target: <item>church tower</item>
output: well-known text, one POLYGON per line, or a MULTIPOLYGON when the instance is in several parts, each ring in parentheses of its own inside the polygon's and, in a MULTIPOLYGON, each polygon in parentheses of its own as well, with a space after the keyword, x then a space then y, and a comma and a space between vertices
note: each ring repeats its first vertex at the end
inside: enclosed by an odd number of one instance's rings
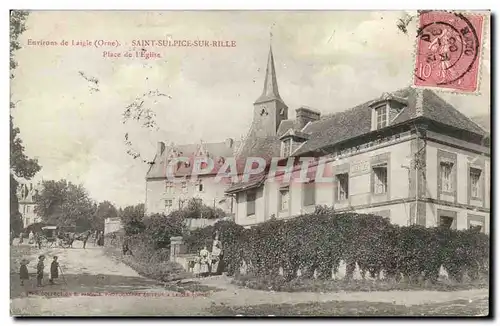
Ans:
POLYGON ((281 98, 279 93, 272 49, 272 47, 270 47, 268 58, 265 78, 263 91, 260 97, 254 102, 254 112, 253 123, 254 131, 258 137, 276 136, 281 121, 288 119, 288 107, 281 98))

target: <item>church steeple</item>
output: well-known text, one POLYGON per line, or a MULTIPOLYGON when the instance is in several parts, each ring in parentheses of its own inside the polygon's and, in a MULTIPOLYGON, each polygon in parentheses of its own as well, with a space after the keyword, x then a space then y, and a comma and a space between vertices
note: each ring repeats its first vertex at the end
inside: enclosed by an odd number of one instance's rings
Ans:
POLYGON ((270 45, 269 53, 268 58, 265 78, 263 91, 261 95, 255 102, 255 104, 276 100, 283 102, 280 96, 278 88, 276 73, 273 54, 272 50, 272 46, 270 45))
POLYGON ((281 121, 288 119, 288 108, 281 98, 279 93, 272 49, 270 45, 266 71, 264 86, 262 94, 254 103, 254 111, 253 126, 255 135, 261 137, 276 136, 281 121))

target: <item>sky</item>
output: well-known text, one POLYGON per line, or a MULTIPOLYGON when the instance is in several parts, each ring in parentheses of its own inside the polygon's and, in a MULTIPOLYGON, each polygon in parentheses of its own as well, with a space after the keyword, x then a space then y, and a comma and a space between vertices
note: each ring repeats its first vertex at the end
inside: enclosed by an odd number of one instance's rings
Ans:
MULTIPOLYGON (((123 135, 128 134, 135 150, 148 160, 153 159, 158 141, 176 144, 223 141, 228 138, 239 139, 246 134, 251 123, 254 101, 261 95, 270 41, 273 49, 280 94, 289 108, 289 117, 294 118, 295 109, 302 105, 314 108, 325 114, 342 111, 378 96, 382 93, 409 86, 412 80, 416 29, 415 22, 410 23, 408 35, 396 28, 398 19, 414 12, 327 11, 293 12, 226 11, 214 12, 79 11, 37 11, 31 13, 27 22, 27 31, 19 38, 22 48, 14 55, 19 64, 11 84, 12 100, 18 105, 11 112, 28 156, 37 158, 43 168, 32 181, 65 179, 84 185, 92 198, 98 201, 108 200, 122 207, 144 201, 147 164, 128 155, 123 135), (104 58, 103 51, 118 53, 141 50, 132 46, 132 41, 150 39, 235 41, 236 47, 145 47, 148 52, 160 53, 161 58, 104 58), (144 105, 154 112, 158 130, 150 130, 133 121, 123 122, 122 112, 140 95, 155 90, 169 96, 147 97, 144 105), (41 46, 27 44, 39 40, 61 42, 107 40, 120 42, 119 47, 41 46), (80 73, 98 80, 98 91, 94 91, 80 73)), ((489 35, 485 35, 483 47, 479 96, 439 92, 441 96, 468 116, 490 114, 490 64, 489 35)))

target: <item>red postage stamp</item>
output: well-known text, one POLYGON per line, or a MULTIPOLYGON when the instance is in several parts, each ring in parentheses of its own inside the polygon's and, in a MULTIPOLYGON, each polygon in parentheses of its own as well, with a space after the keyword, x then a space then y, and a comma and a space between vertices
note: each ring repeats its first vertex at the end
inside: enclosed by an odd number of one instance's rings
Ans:
POLYGON ((483 24, 483 16, 476 14, 463 14, 454 12, 436 11, 421 11, 419 21, 419 27, 417 35, 417 50, 415 66, 414 86, 444 88, 464 92, 474 92, 478 90, 479 69, 480 65, 483 24))

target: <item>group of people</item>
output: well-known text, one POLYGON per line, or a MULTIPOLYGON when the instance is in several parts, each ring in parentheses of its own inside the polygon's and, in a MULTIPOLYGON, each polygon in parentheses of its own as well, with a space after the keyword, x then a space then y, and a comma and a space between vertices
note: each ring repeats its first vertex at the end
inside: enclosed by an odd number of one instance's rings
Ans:
MULTIPOLYGON (((38 246, 39 249, 41 249, 42 243, 42 236, 38 233, 31 230, 28 235, 28 244, 38 246)), ((25 233, 23 232, 21 232, 19 236, 19 244, 23 244, 24 243, 25 233)), ((13 241, 13 236, 11 234, 11 245, 13 241)))
MULTIPOLYGON (((37 286, 39 287, 43 286, 44 271, 45 265, 44 266, 45 256, 41 254, 38 258, 36 280, 37 278, 37 286)), ((50 268, 50 275, 49 282, 51 285, 55 284, 55 280, 59 278, 59 272, 60 268, 57 256, 54 256, 50 268)), ((22 259, 20 263, 20 272, 19 270, 21 285, 23 286, 25 281, 29 281, 29 274, 27 266, 29 262, 27 259, 22 259)))
POLYGON ((217 275, 221 274, 222 268, 222 259, 223 255, 221 242, 216 238, 213 243, 212 252, 208 251, 206 246, 200 251, 198 256, 194 260, 192 268, 193 274, 197 277, 205 277, 209 275, 217 275))

